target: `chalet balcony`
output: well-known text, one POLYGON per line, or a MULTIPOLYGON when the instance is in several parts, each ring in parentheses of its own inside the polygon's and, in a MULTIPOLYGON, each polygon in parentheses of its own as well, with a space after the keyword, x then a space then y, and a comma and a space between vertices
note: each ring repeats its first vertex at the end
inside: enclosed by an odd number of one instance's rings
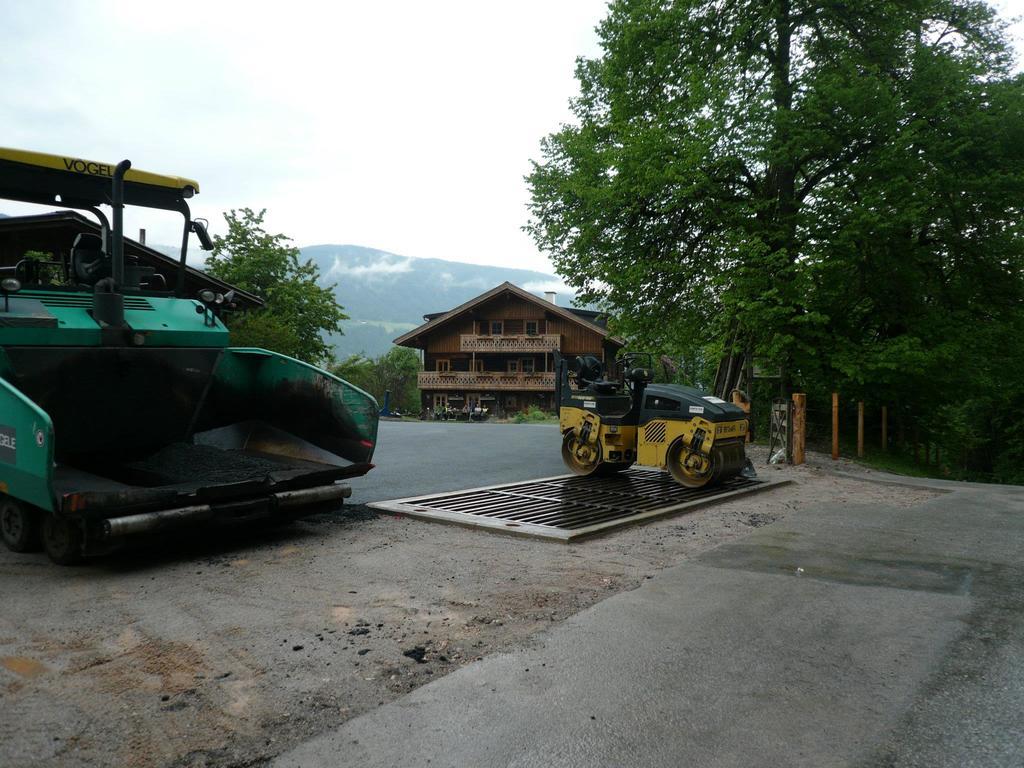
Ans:
POLYGON ((502 335, 488 336, 469 334, 460 335, 460 348, 462 352, 499 353, 533 353, 558 351, 561 345, 561 334, 525 335, 502 335))
POLYGON ((487 372, 447 372, 421 371, 418 375, 418 387, 422 390, 496 391, 555 391, 555 372, 517 373, 487 372))

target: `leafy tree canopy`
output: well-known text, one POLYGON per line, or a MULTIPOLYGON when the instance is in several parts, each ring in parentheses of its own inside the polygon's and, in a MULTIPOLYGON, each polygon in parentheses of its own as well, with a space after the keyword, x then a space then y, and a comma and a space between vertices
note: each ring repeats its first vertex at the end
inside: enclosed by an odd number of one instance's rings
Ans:
POLYGON ((1024 424, 1023 255, 1020 220, 1024 194, 1024 77, 1013 76, 1004 27, 988 4, 977 0, 615 0, 599 28, 602 56, 578 61, 579 95, 572 104, 576 120, 545 139, 528 181, 532 196, 529 232, 584 300, 602 302, 615 314, 619 330, 662 352, 721 351, 725 338, 783 367, 792 381, 814 395, 837 387, 849 394, 905 404, 927 428, 955 442, 973 435, 992 450, 978 463, 990 471, 1016 437, 991 419, 1013 413, 1024 424))
POLYGON ((321 286, 318 266, 311 260, 301 261, 299 251, 284 234, 268 234, 263 227, 265 212, 243 208, 225 213, 228 229, 227 235, 214 237, 214 249, 205 266, 209 273, 235 286, 260 296, 266 307, 227 318, 233 345, 262 347, 312 363, 318 363, 332 359, 331 349, 324 340, 325 333, 341 333, 340 322, 348 318, 334 296, 334 286, 321 286))
POLYGON ((385 391, 391 391, 391 408, 406 413, 418 413, 420 409, 420 395, 417 383, 417 378, 420 367, 420 358, 415 350, 403 347, 393 346, 388 352, 374 359, 367 358, 361 355, 353 355, 331 367, 331 372, 370 393, 383 405, 385 391))

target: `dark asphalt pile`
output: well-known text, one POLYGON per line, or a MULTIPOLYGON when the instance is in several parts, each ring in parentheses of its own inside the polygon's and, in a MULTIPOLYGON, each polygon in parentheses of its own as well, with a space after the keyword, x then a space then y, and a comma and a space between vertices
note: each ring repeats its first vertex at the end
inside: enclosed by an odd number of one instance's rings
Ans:
POLYGON ((284 469, 280 463, 234 450, 224 450, 211 446, 174 443, 146 458, 128 465, 128 469, 143 474, 156 483, 171 485, 181 483, 225 484, 255 480, 261 480, 270 473, 284 469))

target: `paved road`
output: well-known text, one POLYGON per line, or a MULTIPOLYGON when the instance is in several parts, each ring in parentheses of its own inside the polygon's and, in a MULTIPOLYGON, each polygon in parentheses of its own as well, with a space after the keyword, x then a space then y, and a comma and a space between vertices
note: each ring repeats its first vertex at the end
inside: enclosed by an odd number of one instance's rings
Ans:
POLYGON ((911 510, 828 502, 658 574, 636 591, 618 594, 552 629, 527 650, 483 659, 279 757, 276 766, 667 766, 1021 766, 1024 755, 1024 489, 972 488, 949 492, 911 510))
POLYGON ((377 446, 373 460, 376 466, 367 476, 350 481, 353 491, 351 503, 360 504, 377 501, 562 474, 567 471, 561 459, 557 424, 504 424, 449 422, 406 422, 380 421, 377 446), (445 454, 445 461, 436 460, 439 453, 445 454))

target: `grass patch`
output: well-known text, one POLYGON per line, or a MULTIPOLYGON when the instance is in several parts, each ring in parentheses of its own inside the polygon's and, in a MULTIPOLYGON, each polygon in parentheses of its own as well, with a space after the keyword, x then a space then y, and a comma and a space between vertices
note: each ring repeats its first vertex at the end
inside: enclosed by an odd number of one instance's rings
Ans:
POLYGON ((914 462, 913 457, 898 451, 886 452, 865 452, 864 458, 855 458, 855 448, 843 457, 854 462, 873 469, 894 474, 915 477, 937 479, 955 479, 949 469, 941 466, 927 466, 914 462))
MULTIPOLYGON (((884 452, 878 449, 870 450, 866 448, 864 458, 856 458, 856 443, 847 444, 840 440, 840 458, 868 468, 902 476, 936 479, 964 479, 953 469, 944 465, 936 466, 915 462, 913 455, 894 447, 893 450, 884 452)), ((807 450, 827 455, 831 455, 831 443, 816 440, 806 446, 807 450)), ((766 447, 769 443, 768 435, 761 433, 753 444, 766 447)))

